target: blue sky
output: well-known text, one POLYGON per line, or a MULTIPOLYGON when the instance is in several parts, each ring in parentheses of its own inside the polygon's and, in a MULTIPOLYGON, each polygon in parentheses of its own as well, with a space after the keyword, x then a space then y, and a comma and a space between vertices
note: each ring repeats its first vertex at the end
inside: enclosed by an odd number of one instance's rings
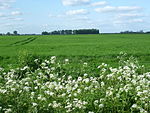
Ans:
POLYGON ((101 32, 118 32, 127 30, 140 31, 138 30, 150 31, 150 10, 149 6, 150 2, 149 0, 0 0, 0 33, 12 32, 16 30, 20 33, 40 33, 43 31, 49 31, 65 29, 74 29, 91 28, 95 28, 100 29, 101 32))

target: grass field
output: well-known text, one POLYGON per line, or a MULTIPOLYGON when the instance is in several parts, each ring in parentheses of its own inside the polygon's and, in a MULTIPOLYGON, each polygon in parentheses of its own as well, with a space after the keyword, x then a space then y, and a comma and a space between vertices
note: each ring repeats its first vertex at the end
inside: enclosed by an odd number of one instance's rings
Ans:
POLYGON ((46 57, 56 55, 54 56, 59 56, 59 58, 65 58, 74 59, 74 62, 78 62, 78 60, 83 60, 97 63, 102 62, 108 63, 114 66, 118 63, 116 58, 118 54, 122 51, 137 58, 140 63, 145 65, 146 67, 150 67, 150 35, 146 34, 101 34, 99 35, 64 35, 42 36, 0 36, 0 64, 4 66, 5 65, 10 63, 11 64, 17 64, 18 59, 17 59, 20 52, 26 51, 34 55, 41 57, 46 57))
POLYGON ((119 34, 109 34, 105 35, 85 35, 43 36, 4 36, 0 37, 0 113, 150 113, 150 45, 150 35, 142 34, 123 35, 119 34), (146 68, 138 63, 137 60, 146 66, 146 68), (131 57, 132 54, 135 57, 131 57))

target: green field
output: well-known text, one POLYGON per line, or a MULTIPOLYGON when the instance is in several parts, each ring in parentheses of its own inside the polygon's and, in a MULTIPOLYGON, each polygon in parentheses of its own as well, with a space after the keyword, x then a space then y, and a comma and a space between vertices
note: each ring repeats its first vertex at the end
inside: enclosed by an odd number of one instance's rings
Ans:
POLYGON ((70 59, 74 58, 75 63, 76 62, 80 59, 87 61, 87 60, 93 62, 93 60, 96 62, 103 62, 108 63, 114 65, 118 62, 116 58, 118 54, 122 51, 127 53, 130 55, 132 55, 137 58, 140 63, 145 65, 146 66, 150 66, 150 35, 146 34, 101 34, 99 35, 61 35, 39 36, 0 36, 0 63, 1 65, 5 65, 11 63, 16 64, 17 62, 18 54, 23 51, 27 51, 32 54, 36 56, 42 57, 46 57, 56 55, 54 56, 59 56, 59 58, 70 58, 70 59))
POLYGON ((0 113, 71 113, 150 113, 150 50, 150 35, 142 34, 123 35, 121 34, 102 34, 100 35, 77 35, 33 36, 1 36, 0 39, 0 113), (146 65, 146 68, 142 65, 146 65))

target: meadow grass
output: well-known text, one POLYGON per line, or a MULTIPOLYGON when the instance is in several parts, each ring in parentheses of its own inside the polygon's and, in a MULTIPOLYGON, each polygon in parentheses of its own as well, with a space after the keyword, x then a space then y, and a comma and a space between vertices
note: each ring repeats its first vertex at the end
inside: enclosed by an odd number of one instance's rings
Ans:
POLYGON ((117 60, 116 58, 118 54, 122 51, 127 53, 130 55, 132 55, 137 58, 140 63, 145 65, 146 67, 150 67, 150 45, 149 47, 150 41, 150 35, 148 34, 101 34, 99 35, 61 35, 39 36, 0 36, 0 64, 4 65, 9 64, 17 64, 18 58, 17 58, 20 54, 23 51, 27 51, 31 54, 38 57, 44 58, 55 55, 55 56, 59 56, 60 59, 68 58, 74 60, 74 62, 78 62, 78 60, 88 61, 92 63, 100 62, 102 63, 103 62, 111 64, 112 66, 116 66, 117 64, 117 60))

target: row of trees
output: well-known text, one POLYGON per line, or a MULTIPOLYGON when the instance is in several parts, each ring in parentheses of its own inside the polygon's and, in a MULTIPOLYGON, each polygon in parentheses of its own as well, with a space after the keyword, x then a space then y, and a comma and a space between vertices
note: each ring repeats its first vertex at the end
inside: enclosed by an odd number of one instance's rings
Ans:
POLYGON ((0 33, 0 35, 9 35, 7 36, 14 35, 19 35, 17 31, 13 31, 13 33, 8 32, 5 34, 0 33))
POLYGON ((49 32, 46 31, 42 32, 42 35, 65 35, 78 34, 99 34, 99 30, 97 29, 80 29, 78 30, 61 30, 49 32))
MULTIPOLYGON (((42 32, 42 35, 64 35, 79 34, 99 34, 99 30, 97 29, 80 29, 78 30, 61 30, 49 32, 46 31, 42 32)), ((123 31, 119 33, 121 34, 150 34, 150 31, 145 32, 142 30, 138 31, 123 31)), ((2 33, 0 33, 0 37, 2 35, 9 35, 7 36, 14 35, 41 35, 39 34, 18 34, 18 32, 17 31, 13 31, 13 33, 7 32, 6 34, 2 33)))
POLYGON ((147 32, 145 32, 142 30, 138 31, 123 31, 119 33, 124 34, 146 34, 150 33, 149 31, 147 32))

